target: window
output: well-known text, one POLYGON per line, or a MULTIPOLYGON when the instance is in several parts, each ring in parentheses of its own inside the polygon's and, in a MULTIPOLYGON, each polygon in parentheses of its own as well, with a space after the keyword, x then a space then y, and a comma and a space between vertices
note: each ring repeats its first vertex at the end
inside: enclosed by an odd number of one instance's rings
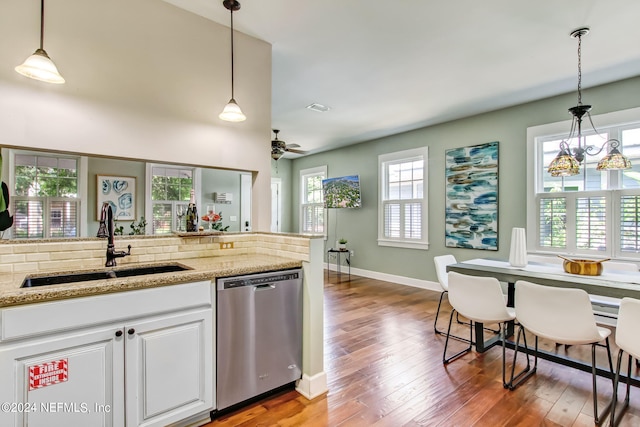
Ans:
POLYGON ((194 172, 194 168, 164 166, 160 165, 151 165, 151 178, 152 234, 169 234, 174 230, 185 231, 184 217, 190 198, 191 190, 195 188, 194 172))
MULTIPOLYGON (((596 171, 596 164, 606 153, 606 147, 600 155, 586 156, 586 167, 582 163, 580 175, 568 177, 552 177, 547 171, 547 167, 559 151, 559 144, 562 139, 563 125, 558 123, 528 129, 530 183, 528 189, 528 229, 530 250, 618 258, 640 258, 640 241, 637 234, 640 229, 640 108, 598 116, 593 119, 599 124, 598 133, 586 133, 586 144, 599 148, 608 139, 618 139, 621 144, 619 149, 632 163, 632 169, 620 171, 596 171)), ((570 146, 577 147, 577 141, 571 141, 570 146)))
POLYGON ((301 203, 300 224, 300 231, 304 233, 320 233, 326 235, 325 224, 324 203, 322 187, 322 180, 326 178, 327 174, 327 166, 323 166, 315 168, 300 170, 301 203))
POLYGON ((379 217, 378 244, 382 246, 391 246, 421 249, 428 249, 427 216, 427 175, 426 171, 427 159, 427 147, 379 155, 379 217))
POLYGON ((10 199, 13 205, 14 213, 14 223, 12 231, 14 238, 31 238, 74 237, 79 236, 79 214, 81 202, 79 195, 79 158, 70 156, 43 155, 39 153, 18 152, 12 153, 14 193, 10 199))

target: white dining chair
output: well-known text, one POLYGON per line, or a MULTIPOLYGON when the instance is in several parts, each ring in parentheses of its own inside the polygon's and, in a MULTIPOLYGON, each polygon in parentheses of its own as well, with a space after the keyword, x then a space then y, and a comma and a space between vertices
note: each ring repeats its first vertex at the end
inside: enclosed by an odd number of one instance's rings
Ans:
POLYGON ((435 256, 434 259, 435 268, 438 281, 441 287, 441 292, 438 305, 434 322, 434 332, 441 335, 446 335, 445 332, 437 329, 437 324, 440 311, 444 295, 448 293, 448 274, 446 269, 448 265, 451 265, 457 263, 455 256, 448 254, 447 255, 435 256))
MULTIPOLYGON (((621 300, 618 298, 609 297, 591 294, 589 296, 592 304, 597 323, 611 326, 615 326, 617 321, 621 300)), ((604 272, 638 272, 638 267, 635 263, 614 261, 606 261, 602 263, 604 272)))
POLYGON ((538 285, 527 281, 520 280, 515 283, 515 309, 519 324, 516 341, 516 350, 514 354, 514 361, 517 356, 519 343, 526 330, 535 335, 534 367, 525 375, 516 380, 512 371, 511 390, 515 388, 536 372, 538 355, 538 338, 544 338, 561 344, 574 345, 592 345, 592 371, 594 418, 595 424, 599 425, 611 408, 611 402, 598 414, 597 405, 596 346, 604 341, 607 353, 612 379, 613 377, 613 367, 608 337, 612 333, 609 329, 597 326, 588 295, 583 289, 572 289, 538 285))
POLYGON ((443 354, 443 363, 447 364, 472 350, 473 332, 474 322, 486 324, 498 323, 502 341, 502 381, 505 388, 510 387, 506 381, 505 366, 505 332, 507 322, 514 321, 515 317, 515 309, 506 306, 499 281, 492 277, 469 276, 454 272, 448 272, 448 287, 449 301, 453 308, 450 317, 443 354), (447 350, 453 319, 453 315, 458 313, 469 320, 469 346, 451 356, 447 356, 447 350))
POLYGON ((626 297, 621 300, 621 303, 615 337, 616 344, 619 348, 614 384, 614 390, 610 420, 610 426, 617 426, 629 405, 631 369, 633 358, 635 358, 637 362, 640 358, 640 336, 637 331, 638 325, 640 325, 640 300, 626 297), (626 388, 626 395, 622 406, 619 411, 616 411, 617 399, 617 392, 620 375, 622 358, 625 351, 628 355, 628 366, 626 388))

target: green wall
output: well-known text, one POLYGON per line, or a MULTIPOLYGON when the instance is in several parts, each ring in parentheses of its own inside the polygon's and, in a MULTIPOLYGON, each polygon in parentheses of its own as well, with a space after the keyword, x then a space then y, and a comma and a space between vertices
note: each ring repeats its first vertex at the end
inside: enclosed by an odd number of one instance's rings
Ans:
MULTIPOLYGON (((145 213, 145 162, 113 159, 94 157, 88 157, 88 164, 87 213, 87 232, 82 234, 88 236, 95 236, 99 226, 97 200, 97 175, 106 175, 136 177, 136 198, 135 209, 136 223, 145 213)), ((125 235, 131 231, 130 225, 132 221, 122 221, 117 225, 123 225, 125 235)), ((150 233, 150 227, 146 228, 150 233)))
MULTIPOLYGON (((407 132, 293 160, 291 195, 293 207, 299 206, 299 173, 301 169, 328 165, 328 177, 360 174, 363 207, 358 209, 343 209, 329 210, 328 237, 325 249, 335 244, 336 234, 349 240, 349 248, 355 251, 351 266, 361 269, 418 279, 436 281, 432 257, 450 252, 459 260, 486 257, 508 259, 511 227, 526 227, 526 133, 528 127, 571 119, 567 109, 576 104, 576 93, 563 95, 407 132), (446 149, 486 143, 499 140, 499 251, 446 248, 444 241, 445 182, 444 157, 446 149), (429 150, 428 193, 429 209, 428 227, 430 247, 428 251, 422 250, 382 247, 377 245, 378 155, 412 148, 427 146, 429 150)), ((583 101, 593 105, 593 115, 640 106, 640 76, 610 84, 583 90, 583 101)), ((292 231, 298 230, 298 208, 292 208, 292 231)))
POLYGON ((240 231, 240 174, 234 171, 211 169, 202 169, 201 182, 201 206, 198 206, 199 217, 206 214, 207 205, 214 205, 215 212, 222 214, 222 226, 229 226, 228 231, 240 231), (214 203, 214 193, 232 193, 232 203, 214 203), (235 217, 235 221, 232 221, 233 217, 235 217))

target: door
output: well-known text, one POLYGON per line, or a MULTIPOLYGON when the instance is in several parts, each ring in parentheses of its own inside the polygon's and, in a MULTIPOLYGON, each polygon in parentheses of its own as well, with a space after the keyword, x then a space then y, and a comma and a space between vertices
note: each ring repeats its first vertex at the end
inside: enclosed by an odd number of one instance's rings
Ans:
POLYGON ((240 214, 241 224, 240 231, 252 231, 252 225, 251 212, 252 208, 251 204, 252 196, 252 175, 249 173, 240 173, 241 185, 241 191, 240 189, 241 197, 241 210, 240 214))
POLYGON ((281 232, 281 226, 282 220, 281 215, 282 207, 281 192, 282 180, 279 178, 271 178, 271 225, 270 232, 281 232))
POLYGON ((121 329, 113 328, 92 329, 79 333, 60 335, 56 338, 41 338, 15 345, 4 343, 0 355, 0 401, 15 403, 15 410, 0 411, 0 426, 51 427, 86 426, 124 426, 124 361, 122 356, 124 349, 123 336, 115 337, 121 329))
POLYGON ((213 313, 211 309, 195 310, 132 324, 126 326, 125 364, 127 369, 125 384, 127 426, 164 426, 212 408, 214 383, 212 346, 213 338, 212 319, 213 313))

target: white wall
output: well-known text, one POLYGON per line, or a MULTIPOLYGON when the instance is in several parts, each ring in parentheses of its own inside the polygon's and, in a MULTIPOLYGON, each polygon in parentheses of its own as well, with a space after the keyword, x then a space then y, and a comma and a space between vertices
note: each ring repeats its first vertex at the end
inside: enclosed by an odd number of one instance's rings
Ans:
POLYGON ((45 48, 67 81, 65 85, 53 85, 25 78, 13 70, 39 46, 40 1, 32 0, 3 0, 0 16, 0 100, 0 146, 25 147, 252 171, 255 175, 252 207, 254 230, 268 231, 270 225, 271 45, 239 33, 235 36, 235 98, 249 119, 241 123, 224 123, 217 116, 230 97, 230 29, 158 0, 59 0, 45 3, 45 48))

